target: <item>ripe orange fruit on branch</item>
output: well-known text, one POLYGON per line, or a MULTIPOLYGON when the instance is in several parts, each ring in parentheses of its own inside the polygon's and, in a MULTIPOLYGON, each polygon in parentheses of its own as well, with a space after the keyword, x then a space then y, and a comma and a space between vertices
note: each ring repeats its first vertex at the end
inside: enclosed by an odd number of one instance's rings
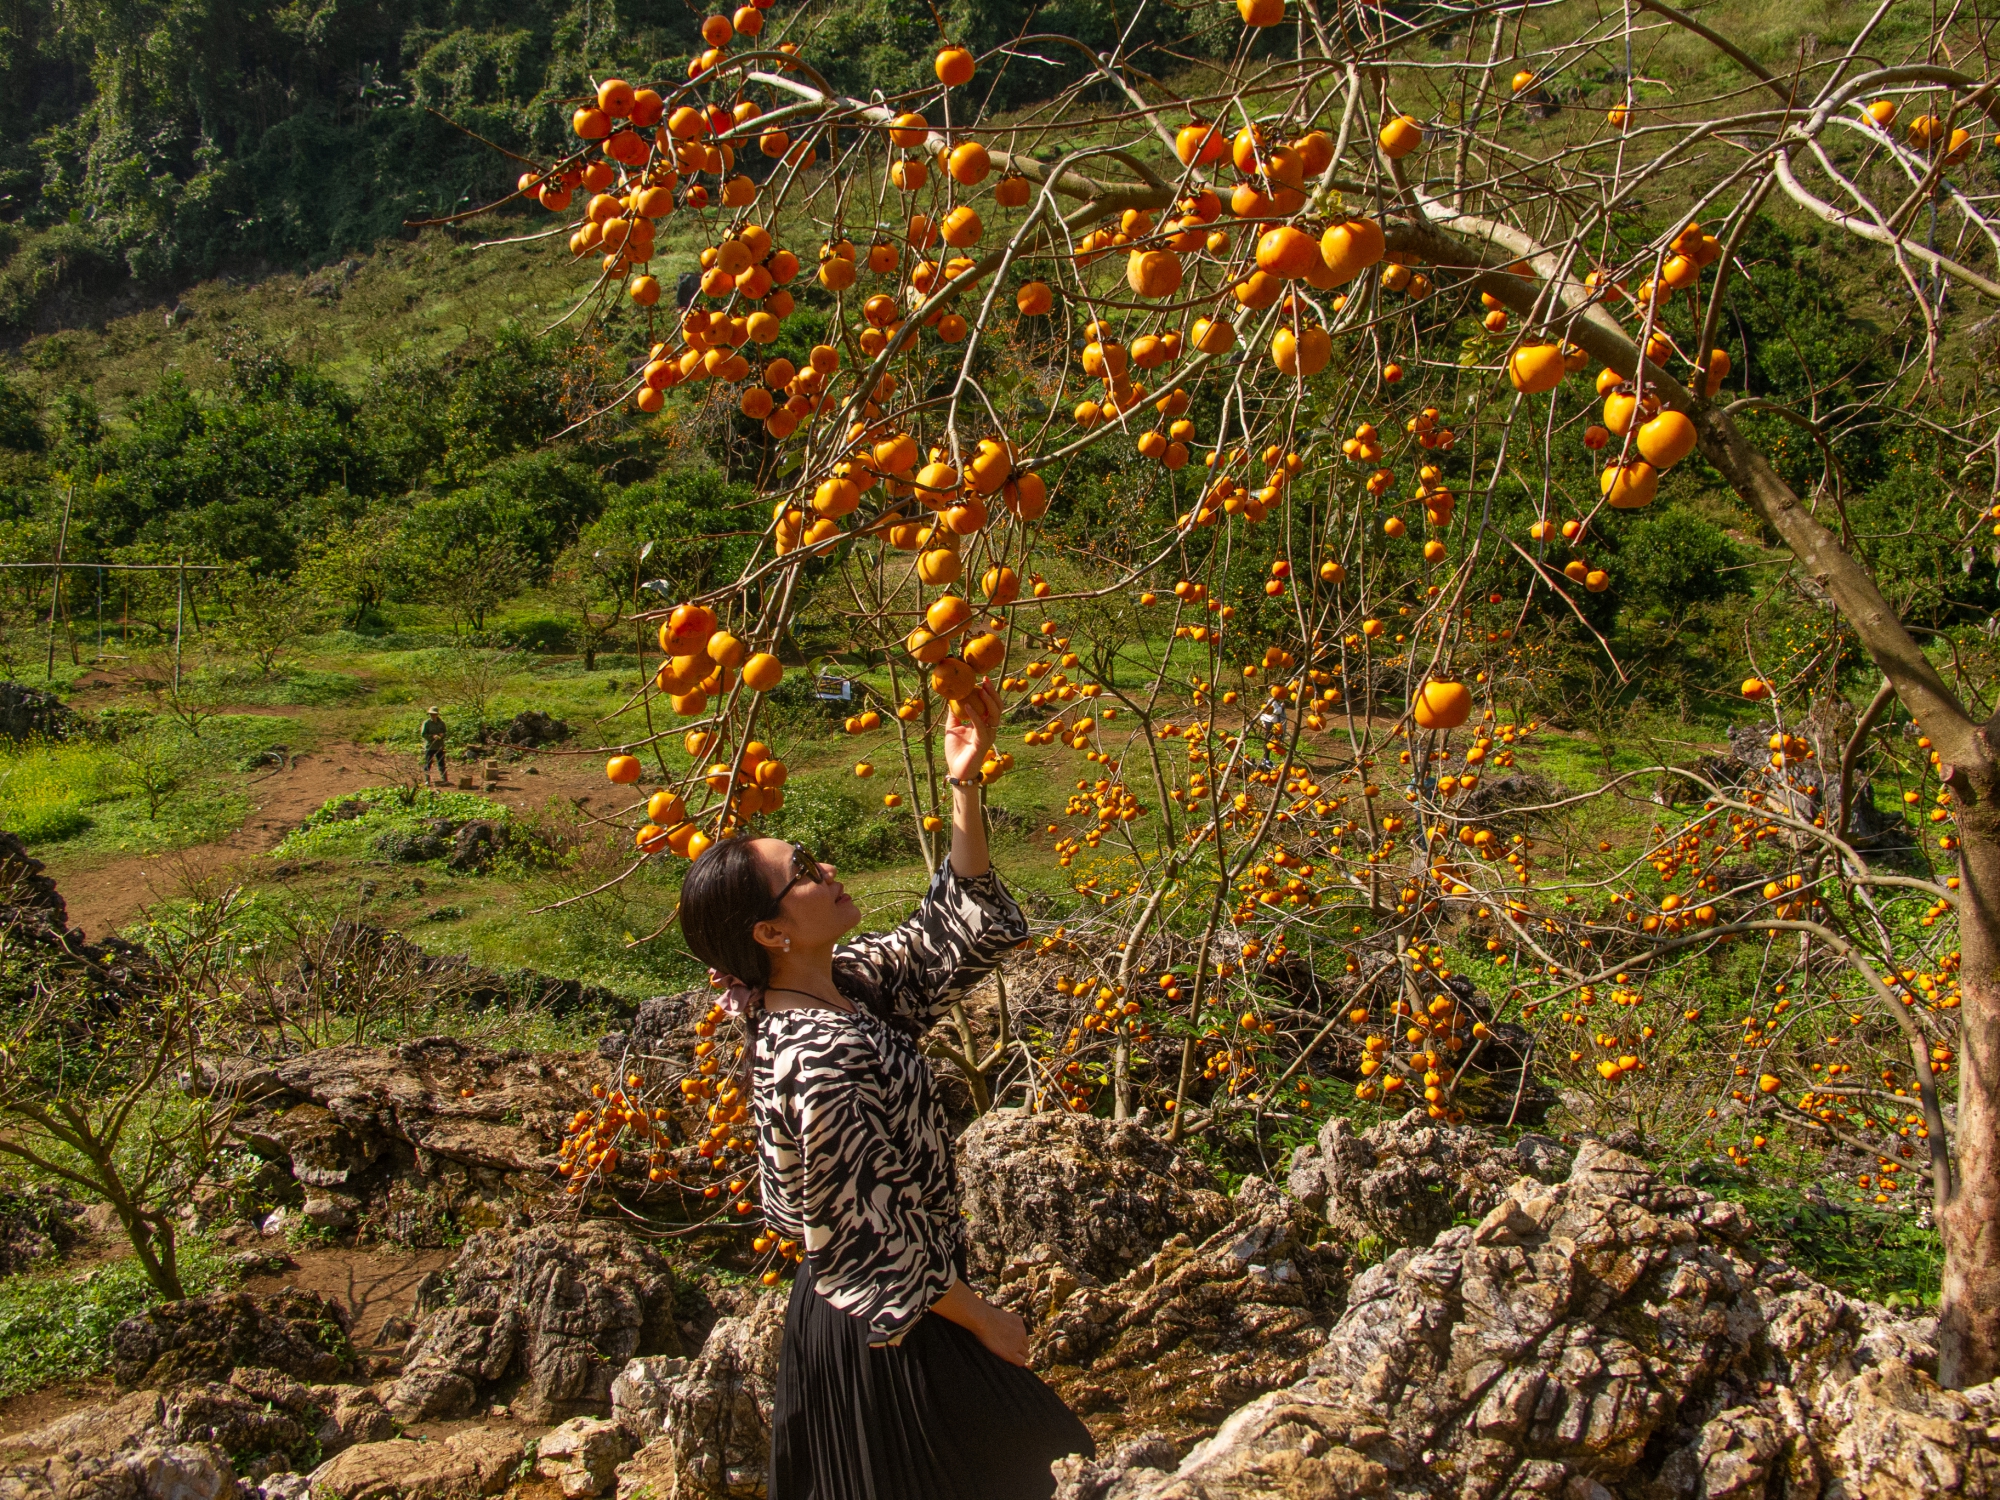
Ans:
POLYGON ((1643 460, 1635 460, 1624 464, 1614 464, 1607 467, 1600 477, 1600 488, 1606 502, 1616 509, 1636 509, 1650 505, 1657 491, 1658 472, 1653 465, 1643 460))
POLYGON ((1017 473, 1002 489, 1003 500, 1011 514, 1024 521, 1036 521, 1046 513, 1048 506, 1048 494, 1045 481, 1036 473, 1017 473))
POLYGON ((1412 706, 1414 717, 1419 727, 1429 730, 1454 728, 1463 724, 1468 718, 1472 702, 1470 691, 1461 682, 1432 680, 1425 683, 1412 706))
POLYGON ((1236 328, 1224 319, 1197 318, 1193 326, 1189 341, 1198 352, 1213 355, 1228 353, 1234 347, 1236 340, 1236 328))
POLYGON ((1683 413, 1666 409, 1641 426, 1636 436, 1636 446, 1645 459, 1662 471, 1669 469, 1686 457, 1696 447, 1697 435, 1693 424, 1683 413))
POLYGON ((948 213, 939 232, 945 243, 954 248, 966 248, 976 244, 983 234, 983 224, 978 213, 969 206, 961 204, 948 213))
POLYGON ((1771 686, 1766 680, 1752 677, 1744 680, 1740 690, 1743 697, 1751 701, 1762 701, 1771 695, 1771 686))
POLYGON ((1257 243, 1256 258, 1259 269, 1285 279, 1293 279, 1304 276, 1321 257, 1320 248, 1311 235, 1288 225, 1281 225, 1264 233, 1257 243))
POLYGON ((1423 134, 1419 122, 1407 115, 1398 115, 1384 124, 1378 136, 1378 142, 1384 155, 1392 159, 1400 159, 1410 154, 1422 144, 1423 134))
POLYGON ((964 628, 971 618, 971 607, 963 597, 947 593, 932 603, 926 613, 926 622, 930 630, 939 637, 948 638, 964 628))
POLYGON ((1386 251, 1386 244, 1380 225, 1370 219, 1356 218, 1334 224, 1325 231, 1321 241, 1321 250, 1332 285, 1339 285, 1351 280, 1382 259, 1386 251))
POLYGON ((1239 14, 1244 24, 1251 27, 1261 28, 1275 26, 1283 22, 1285 15, 1284 0, 1236 0, 1239 14))
POLYGON ((1127 280, 1129 286, 1137 295, 1147 298, 1160 298, 1170 296, 1179 291, 1183 281, 1183 269, 1179 257, 1169 249, 1134 250, 1128 255, 1127 280))
POLYGON ((783 667, 774 655, 767 653, 758 653, 749 657, 742 669, 743 682, 754 691, 760 693, 768 692, 777 686, 783 675, 783 667))
POLYGON ((1194 121, 1178 130, 1175 140, 1176 153, 1184 165, 1207 165, 1221 158, 1227 150, 1227 144, 1222 134, 1211 125, 1198 121, 1194 121))
POLYGON ((608 79, 599 86, 597 93, 597 107, 605 114, 614 119, 626 118, 631 115, 635 102, 635 90, 622 79, 608 79))
POLYGON ((678 605, 659 629, 659 639, 661 650, 674 657, 687 657, 704 651, 717 626, 716 615, 706 606, 692 603, 678 605))
POLYGON ((1300 377, 1311 377, 1324 369, 1330 360, 1331 340, 1327 331, 1315 325, 1308 325, 1295 334, 1289 329, 1281 328, 1273 337, 1270 349, 1272 362, 1282 374, 1300 377))
POLYGON ((971 52, 961 46, 947 46, 937 54, 934 65, 936 76, 946 87, 958 87, 970 82, 975 73, 975 61, 971 52))
POLYGON ((641 764, 636 757, 628 755, 618 755, 610 758, 606 764, 606 773, 609 780, 615 784, 626 785, 636 783, 640 778, 642 769, 641 764))
POLYGON ((988 149, 978 142, 966 141, 954 147, 948 156, 948 170, 953 179, 962 185, 973 186, 984 180, 990 172, 991 161, 988 149))
POLYGON ((1553 343, 1519 345, 1509 358, 1509 377, 1515 388, 1523 393, 1534 394, 1552 391, 1561 383, 1565 370, 1561 347, 1553 343))

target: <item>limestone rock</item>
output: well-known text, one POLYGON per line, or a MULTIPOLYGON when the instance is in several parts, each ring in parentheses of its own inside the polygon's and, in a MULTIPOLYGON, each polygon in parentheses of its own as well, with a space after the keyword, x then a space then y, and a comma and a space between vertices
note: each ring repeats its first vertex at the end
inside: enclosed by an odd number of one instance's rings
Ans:
POLYGON ((84 1408, 17 1437, 5 1440, 9 1454, 78 1454, 105 1455, 140 1444, 160 1421, 163 1402, 158 1391, 138 1390, 103 1405, 84 1408))
POLYGON ((558 1482, 567 1500, 581 1500, 607 1492, 614 1486, 617 1466, 633 1451, 633 1440, 625 1427, 615 1421, 580 1416, 567 1421, 539 1441, 535 1468, 542 1477, 558 1482))
POLYGON ((1236 1195, 1234 1219, 1198 1244, 1178 1234, 1119 1281, 1101 1285, 1045 1255, 1010 1263, 993 1298, 1030 1320, 1034 1366, 1092 1426, 1101 1446, 1144 1436, 1155 1452, 1175 1454, 1247 1399, 1298 1379, 1338 1311, 1343 1248, 1319 1241, 1325 1226, 1261 1180, 1251 1177, 1236 1195))
MULTIPOLYGON (((215 1405, 234 1409, 232 1415, 253 1420, 262 1413, 244 1396, 226 1387, 208 1387, 221 1398, 206 1409, 174 1392, 138 1391, 101 1407, 76 1412, 24 1435, 7 1440, 0 1461, 0 1496, 10 1500, 235 1500, 237 1479, 229 1457, 216 1444, 196 1440, 203 1416, 216 1416, 215 1405)), ((248 1430, 239 1426, 232 1431, 240 1438, 248 1430)))
POLYGON ((688 1360, 683 1357, 654 1356, 634 1359, 614 1378, 611 1389, 613 1418, 626 1426, 642 1445, 659 1436, 665 1427, 668 1392, 673 1381, 686 1371, 688 1360))
POLYGON ((321 1418, 316 1433, 321 1456, 330 1457, 351 1446, 387 1440, 395 1435, 396 1423, 373 1389, 359 1385, 314 1386, 310 1392, 311 1402, 321 1418))
POLYGON ((480 1387, 501 1380, 513 1366, 520 1338, 520 1317, 513 1308, 447 1307, 427 1318, 411 1338, 409 1354, 387 1402, 389 1410, 405 1422, 459 1417, 470 1413, 477 1401, 480 1387))
POLYGON ((522 1379, 512 1402, 516 1413, 538 1423, 609 1412, 612 1377, 637 1355, 680 1353, 680 1335, 674 1316, 678 1285, 664 1257, 636 1237, 603 1222, 587 1221, 570 1229, 538 1228, 515 1234, 484 1232, 470 1237, 447 1278, 419 1292, 420 1322, 411 1342, 411 1355, 386 1404, 403 1419, 465 1413, 484 1395, 484 1388, 516 1374, 522 1379))
POLYGON ((438 1442, 399 1438, 353 1446, 317 1467, 310 1476, 310 1494, 317 1500, 474 1500, 503 1492, 520 1466, 525 1448, 521 1437, 504 1429, 481 1427, 458 1432, 438 1442))
POLYGON ((241 1461, 272 1460, 281 1468, 293 1468, 315 1456, 318 1415, 301 1387, 293 1385, 298 1397, 296 1406, 278 1405, 267 1396, 248 1393, 231 1383, 193 1382, 176 1386, 163 1393, 158 1433, 174 1444, 203 1444, 241 1461))
POLYGON ((659 1437, 649 1442, 618 1468, 616 1478, 616 1500, 678 1500, 676 1489, 676 1447, 669 1438, 659 1437))
MULTIPOLYGON (((1523 1176, 1491 1203, 1478 1224, 1449 1227, 1425 1247, 1406 1246, 1356 1278, 1344 1313, 1300 1381, 1252 1400, 1170 1471, 1163 1463, 1065 1462, 1058 1493, 1062 1500, 1245 1500, 1296 1496, 1455 1500, 1885 1500, 1892 1495, 2000 1496, 2000 1401, 1991 1388, 1946 1393, 1903 1354, 1934 1361, 1927 1326, 1851 1300, 1747 1251, 1742 1213, 1697 1191, 1660 1182, 1632 1157, 1586 1141, 1565 1181, 1551 1185, 1523 1176)), ((1444 1137, 1437 1148, 1459 1165, 1472 1157, 1468 1141, 1444 1137)))
POLYGON ((717 1320, 699 1352, 678 1371, 657 1362, 633 1361, 622 1373, 621 1417, 643 1435, 648 1418, 626 1419, 625 1412, 657 1414, 658 1435, 619 1471, 618 1493, 622 1500, 642 1495, 681 1500, 755 1500, 763 1495, 769 1456, 769 1435, 786 1299, 773 1295, 758 1298, 747 1314, 717 1320))
POLYGON ((991 1111, 975 1120, 959 1138, 957 1152, 972 1275, 995 1278, 1010 1264, 1047 1245, 1066 1266, 1104 1281, 1119 1277, 1179 1232, 1203 1239, 1229 1220, 1229 1206, 1210 1173, 1192 1156, 1175 1150, 1137 1122, 1113 1122, 1061 1112, 991 1111))
MULTIPOLYGON (((501 1052, 446 1037, 427 1037, 388 1047, 353 1044, 323 1048, 274 1065, 247 1061, 207 1064, 201 1083, 211 1091, 233 1093, 241 1103, 232 1131, 242 1144, 297 1182, 306 1194, 308 1216, 327 1228, 410 1246, 442 1246, 452 1230, 525 1227, 532 1210, 547 1199, 564 1126, 605 1074, 601 1064, 587 1055, 501 1052)), ((357 939, 353 961, 363 973, 388 960, 357 939)))
POLYGON ((192 1379, 225 1379, 238 1365, 268 1368, 303 1380, 328 1381, 352 1366, 352 1352, 347 1340, 348 1316, 345 1307, 316 1293, 290 1290, 265 1296, 231 1292, 167 1303, 118 1324, 111 1336, 111 1371, 121 1386, 161 1386, 192 1379))
POLYGON ((1560 1180, 1569 1167, 1569 1151, 1547 1136, 1528 1136, 1511 1149, 1474 1127, 1440 1124, 1417 1110, 1358 1132, 1348 1119, 1336 1115, 1321 1130, 1316 1143, 1297 1148, 1287 1183, 1292 1194, 1324 1215, 1344 1239, 1377 1241, 1386 1248, 1426 1245, 1460 1218, 1485 1214, 1524 1175, 1547 1181, 1560 1180))
POLYGON ((1934 1496, 1984 1500, 2000 1495, 2000 1392, 1992 1382, 1960 1393, 1939 1388, 1929 1374, 1898 1359, 1890 1359, 1858 1375, 1821 1400, 1815 1413, 1816 1428, 1837 1486, 1827 1500, 1889 1500, 1893 1496, 1934 1496))

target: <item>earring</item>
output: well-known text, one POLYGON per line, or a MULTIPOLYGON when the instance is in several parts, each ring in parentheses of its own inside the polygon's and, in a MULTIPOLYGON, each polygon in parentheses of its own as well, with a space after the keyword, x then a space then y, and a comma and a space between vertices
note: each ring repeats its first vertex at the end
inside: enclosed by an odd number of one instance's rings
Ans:
POLYGON ((792 946, 789 936, 785 936, 783 943, 783 951, 789 952, 792 946))

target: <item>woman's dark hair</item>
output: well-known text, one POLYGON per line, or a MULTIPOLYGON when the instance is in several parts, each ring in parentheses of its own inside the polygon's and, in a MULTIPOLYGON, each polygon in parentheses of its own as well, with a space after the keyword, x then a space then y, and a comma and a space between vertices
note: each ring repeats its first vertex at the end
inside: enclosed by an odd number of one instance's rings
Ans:
POLYGON ((781 907, 747 838, 719 840, 692 862, 681 888, 679 919, 685 942, 696 957, 714 969, 756 988, 767 984, 770 974, 768 951, 752 935, 756 923, 778 917, 781 907))

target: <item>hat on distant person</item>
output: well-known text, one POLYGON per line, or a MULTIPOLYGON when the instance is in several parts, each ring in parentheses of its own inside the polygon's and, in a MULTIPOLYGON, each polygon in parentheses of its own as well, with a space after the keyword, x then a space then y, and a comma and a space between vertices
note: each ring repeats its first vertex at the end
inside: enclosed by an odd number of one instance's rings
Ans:
POLYGON ((436 716, 441 712, 437 706, 432 706, 427 710, 427 714, 431 716, 436 716))

